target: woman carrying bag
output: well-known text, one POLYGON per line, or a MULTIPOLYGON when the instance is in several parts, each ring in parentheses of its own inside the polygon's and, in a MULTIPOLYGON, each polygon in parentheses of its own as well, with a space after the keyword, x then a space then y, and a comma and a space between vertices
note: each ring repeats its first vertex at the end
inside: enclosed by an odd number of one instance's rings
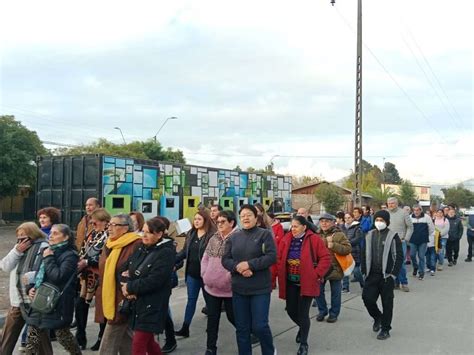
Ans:
POLYGON ((28 292, 31 302, 31 307, 25 318, 28 328, 28 333, 26 349, 26 354, 38 354, 40 345, 40 339, 45 337, 42 333, 47 333, 51 329, 55 330, 57 339, 67 352, 71 354, 82 354, 78 344, 69 327, 72 321, 74 308, 75 285, 72 281, 77 277, 77 270, 78 256, 74 242, 74 238, 69 227, 64 224, 57 224, 52 226, 49 241, 49 247, 43 251, 43 260, 35 279, 35 285, 28 292), (50 302, 50 297, 56 301, 50 302), (56 291, 51 292, 52 288, 56 291))
POLYGON ((155 217, 146 222, 143 229, 142 243, 123 266, 121 284, 122 292, 126 299, 122 304, 121 312, 129 312, 129 326, 134 332, 132 343, 132 355, 158 355, 162 354, 159 344, 155 342, 154 335, 163 331, 168 311, 168 305, 171 292, 171 276, 174 267, 176 254, 175 246, 172 239, 164 237, 166 226, 161 218, 155 217))

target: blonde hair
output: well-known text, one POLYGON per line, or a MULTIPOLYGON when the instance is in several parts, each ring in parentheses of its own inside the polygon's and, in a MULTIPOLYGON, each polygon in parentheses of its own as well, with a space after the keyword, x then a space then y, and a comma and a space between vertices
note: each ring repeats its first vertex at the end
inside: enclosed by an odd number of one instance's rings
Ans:
POLYGON ((16 234, 18 235, 19 231, 22 230, 30 239, 34 240, 42 238, 47 238, 46 234, 42 232, 38 226, 33 222, 25 222, 18 226, 16 230, 16 234))
POLYGON ((106 221, 106 222, 110 222, 111 218, 111 215, 103 208, 98 208, 91 213, 90 218, 96 219, 103 222, 106 221))

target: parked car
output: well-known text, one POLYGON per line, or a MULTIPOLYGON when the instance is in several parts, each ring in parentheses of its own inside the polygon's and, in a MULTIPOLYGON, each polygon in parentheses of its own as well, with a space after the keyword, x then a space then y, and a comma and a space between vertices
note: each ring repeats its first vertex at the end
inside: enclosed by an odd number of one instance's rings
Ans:
POLYGON ((285 232, 285 233, 289 231, 291 227, 291 220, 293 216, 293 214, 288 212, 281 212, 279 213, 275 213, 275 218, 279 220, 282 225, 285 232))

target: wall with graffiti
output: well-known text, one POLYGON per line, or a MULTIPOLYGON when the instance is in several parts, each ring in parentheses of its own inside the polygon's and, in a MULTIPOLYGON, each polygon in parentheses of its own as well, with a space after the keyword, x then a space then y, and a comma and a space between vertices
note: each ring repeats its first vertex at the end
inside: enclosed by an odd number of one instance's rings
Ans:
POLYGON ((278 175, 272 176, 205 167, 128 159, 103 156, 102 177, 104 206, 112 213, 127 212, 134 210, 140 211, 149 217, 159 214, 167 217, 172 220, 186 217, 191 218, 200 206, 209 206, 214 203, 218 203, 225 209, 237 211, 242 204, 249 203, 262 203, 266 208, 276 212, 291 211, 291 177, 278 175))

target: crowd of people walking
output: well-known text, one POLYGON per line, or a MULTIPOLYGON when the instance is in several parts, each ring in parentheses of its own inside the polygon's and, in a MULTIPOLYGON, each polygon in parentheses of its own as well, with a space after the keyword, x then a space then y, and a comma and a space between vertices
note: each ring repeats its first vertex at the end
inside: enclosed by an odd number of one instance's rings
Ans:
MULTIPOLYGON (((442 209, 425 211, 418 205, 401 209, 396 198, 387 199, 387 208, 376 211, 367 206, 331 215, 324 212, 314 222, 303 207, 291 219, 290 229, 285 232, 277 216, 267 213, 261 205, 242 205, 237 216, 231 211, 225 211, 218 205, 202 208, 195 214, 183 247, 178 251, 170 221, 160 215, 146 221, 139 212, 111 216, 94 197, 86 201, 86 213, 73 234, 70 227, 61 223, 60 210, 50 207, 38 211, 38 223, 26 222, 16 228, 17 243, 0 262, 0 269, 10 273, 10 307, 3 330, 0 354, 12 354, 18 341, 26 354, 53 354, 51 341, 57 340, 69 354, 81 354, 88 346, 88 339, 94 339, 91 349, 102 354, 158 354, 174 352, 178 344, 175 337, 189 338, 199 296, 202 291, 206 306, 202 311, 207 315, 206 355, 217 354, 221 311, 235 330, 238 353, 242 355, 252 354, 252 344, 260 343, 262 355, 276 354, 269 318, 271 295, 276 288, 290 320, 298 327, 295 351, 298 355, 309 354, 310 307, 318 307, 317 322, 337 323, 341 310, 341 294, 350 292, 351 283, 358 283, 362 290, 362 300, 373 321, 372 328, 380 340, 389 339, 393 314, 394 289, 409 292, 407 265, 411 264, 412 274, 421 281, 442 271, 447 258, 449 268, 457 264, 463 227, 454 205, 442 209), (178 285, 177 271, 183 266, 187 296, 184 318, 179 329, 175 331, 170 306, 171 290, 178 285), (95 302, 95 322, 100 325, 97 335, 86 334, 89 307, 95 302), (165 333, 164 346, 157 343, 156 334, 165 333), (326 299, 325 288, 330 289, 330 307, 326 299), (380 296, 382 309, 376 303, 380 296)), ((472 240, 474 236, 474 216, 470 216, 467 229, 469 250, 466 262, 472 261, 472 240)))

